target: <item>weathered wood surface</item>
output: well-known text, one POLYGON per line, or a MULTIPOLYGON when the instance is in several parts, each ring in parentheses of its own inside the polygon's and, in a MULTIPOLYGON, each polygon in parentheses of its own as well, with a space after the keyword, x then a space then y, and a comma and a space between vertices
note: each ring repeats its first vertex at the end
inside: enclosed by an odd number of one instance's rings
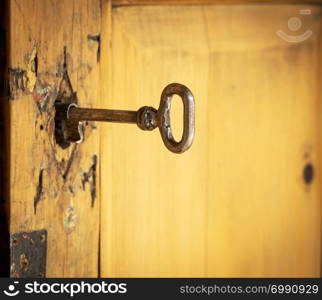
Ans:
POLYGON ((100 204, 99 199, 99 134, 93 123, 87 123, 85 131, 85 142, 81 144, 73 144, 63 150, 55 141, 54 103, 57 97, 66 97, 76 92, 79 104, 88 107, 100 107, 99 78, 99 41, 101 13, 99 0, 75 0, 71 1, 55 0, 11 0, 9 9, 10 25, 7 32, 9 39, 9 62, 10 150, 10 233, 47 229, 48 233, 47 277, 94 277, 98 275, 99 235, 100 204))
POLYGON ((0 277, 8 277, 9 273, 9 262, 10 258, 9 253, 9 232, 8 227, 9 205, 8 196, 9 188, 8 184, 9 176, 9 166, 8 162, 9 152, 8 146, 9 128, 9 117, 7 91, 7 50, 6 29, 8 26, 8 10, 7 1, 1 1, 0 4, 0 238, 0 277))
MULTIPOLYGON (((311 15, 303 16, 303 27, 298 33, 287 31, 287 21, 292 16, 297 16, 303 5, 173 6, 148 6, 114 6, 112 13, 112 45, 109 53, 111 77, 104 73, 110 80, 109 108, 136 109, 143 105, 157 106, 164 86, 171 82, 181 82, 191 88, 196 100, 196 137, 191 149, 182 155, 175 155, 164 148, 158 132, 140 132, 134 125, 107 125, 108 136, 101 146, 103 186, 102 193, 106 201, 102 202, 101 253, 101 268, 103 276, 280 276, 320 276, 321 246, 321 84, 321 6, 304 6, 311 11, 311 15), (288 43, 275 33, 280 29, 295 35, 312 29, 313 35, 301 43, 288 43), (313 176, 309 176, 311 166, 314 170, 313 176)), ((171 119, 178 135, 183 115, 174 108, 171 119)))

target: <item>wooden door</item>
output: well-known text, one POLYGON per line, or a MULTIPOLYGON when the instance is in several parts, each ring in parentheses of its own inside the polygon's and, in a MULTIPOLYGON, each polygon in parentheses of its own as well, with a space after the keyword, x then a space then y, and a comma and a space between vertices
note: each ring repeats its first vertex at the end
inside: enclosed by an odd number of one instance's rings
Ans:
MULTIPOLYGON (((321 105, 321 6, 296 4, 253 4, 217 5, 217 1, 182 1, 120 1, 105 2, 105 33, 102 37, 102 82, 106 83, 102 90, 106 106, 117 109, 136 109, 144 105, 158 107, 161 91, 168 83, 177 82, 187 85, 194 93, 196 104, 196 135, 192 149, 181 155, 173 154, 164 147, 158 132, 141 132, 135 126, 110 124, 102 125, 101 162, 101 195, 102 199, 101 238, 101 276, 131 277, 178 276, 190 277, 219 276, 320 276, 321 252, 321 125, 320 121, 321 105), (296 36, 308 30, 313 33, 303 41, 289 42, 277 35, 279 29, 296 36), (301 29, 292 24, 291 17, 300 17, 303 23, 301 29), (310 14, 300 15, 303 8, 310 14)), ((176 137, 180 139, 182 107, 175 101, 171 118, 176 137)))
MULTIPOLYGON (((6 21, 1 28, 1 41, 6 41, 1 47, 1 58, 5 57, 5 69, 2 90, 1 107, 5 112, 6 138, 1 138, 1 142, 7 141, 6 163, 7 171, 1 170, 2 178, 6 179, 5 187, 0 192, 6 202, 5 206, 9 222, 11 256, 10 261, 10 276, 15 277, 97 277, 99 268, 99 194, 99 130, 91 123, 86 125, 85 143, 79 144, 71 144, 67 147, 61 147, 55 140, 55 101, 62 97, 70 97, 76 92, 78 104, 87 107, 100 107, 99 73, 99 43, 101 8, 99 0, 51 1, 9 0, 1 2, 1 14, 5 15, 6 21), (48 247, 44 255, 31 256, 17 250, 26 239, 31 242, 24 247, 32 249, 38 245, 39 240, 48 247), (41 272, 35 272, 39 264, 47 261, 46 266, 41 266, 41 272), (41 231, 41 236, 32 234, 41 231)), ((1 255, 0 264, 5 264, 10 257, 1 255)), ((1 151, 5 151, 5 144, 1 143, 1 151)), ((9 242, 8 237, 2 234, 2 238, 9 242)))

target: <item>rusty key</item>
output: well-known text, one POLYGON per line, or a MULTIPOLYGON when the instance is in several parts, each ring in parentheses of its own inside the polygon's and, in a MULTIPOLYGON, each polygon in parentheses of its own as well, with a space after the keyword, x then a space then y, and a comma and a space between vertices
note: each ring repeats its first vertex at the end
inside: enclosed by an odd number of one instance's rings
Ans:
POLYGON ((58 101, 55 105, 56 111, 56 120, 60 121, 63 138, 66 142, 75 142, 79 143, 83 141, 83 130, 82 121, 97 121, 123 123, 131 123, 136 124, 141 130, 152 130, 158 127, 163 141, 166 147, 171 151, 175 153, 182 153, 189 149, 193 142, 195 130, 194 126, 195 120, 195 107, 194 98, 190 90, 184 85, 176 83, 172 83, 165 87, 161 95, 160 105, 157 111, 154 107, 144 106, 136 111, 101 109, 83 108, 79 107, 74 103, 66 104, 58 101), (184 109, 183 116, 183 120, 184 124, 182 138, 178 143, 174 138, 172 132, 170 120, 170 113, 172 96, 176 94, 180 96, 182 100, 184 109))

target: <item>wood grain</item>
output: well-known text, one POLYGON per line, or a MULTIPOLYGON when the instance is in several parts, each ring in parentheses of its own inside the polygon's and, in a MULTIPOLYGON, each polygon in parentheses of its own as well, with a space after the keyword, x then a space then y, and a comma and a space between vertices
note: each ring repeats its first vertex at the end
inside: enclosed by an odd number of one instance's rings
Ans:
MULTIPOLYGON (((104 51, 107 71, 102 73, 102 82, 106 80, 111 88, 101 94, 109 100, 108 108, 134 110, 143 105, 158 106, 160 94, 164 86, 171 82, 181 82, 191 89, 196 99, 196 137, 192 148, 183 155, 176 155, 165 149, 158 132, 143 132, 130 125, 102 125, 102 134, 105 138, 101 146, 103 184, 101 188, 102 202, 101 237, 101 275, 114 277, 167 276, 199 277, 208 276, 319 277, 321 264, 321 150, 320 138, 322 129, 319 115, 321 111, 321 76, 319 65, 321 61, 321 7, 307 6, 312 15, 304 17, 302 31, 313 30, 313 36, 300 43, 288 43, 277 36, 276 31, 280 29, 287 32, 287 21, 292 16, 296 16, 301 6, 248 5, 244 6, 144 6, 115 7, 112 12, 112 44, 110 52, 104 51), (303 171, 310 163, 314 169, 313 182, 304 182, 303 171)), ((181 118, 177 109, 172 114, 172 121, 179 135, 181 118)))
POLYGON ((8 198, 9 190, 9 167, 8 163, 9 157, 9 138, 10 132, 9 107, 7 95, 7 36, 6 32, 9 25, 8 14, 8 5, 7 1, 1 1, 0 6, 0 237, 0 277, 8 277, 10 268, 10 244, 8 224, 9 212, 9 196, 8 198))
POLYGON ((180 5, 178 4, 185 5, 189 5, 193 4, 195 5, 216 4, 230 4, 234 5, 239 4, 301 4, 305 5, 316 4, 321 4, 322 0, 113 0, 113 6, 118 6, 141 5, 180 5))
MULTIPOLYGON (((101 73, 100 80, 100 92, 102 107, 106 108, 110 108, 111 100, 110 102, 112 89, 111 88, 112 74, 111 70, 112 62, 111 58, 112 42, 112 6, 110 0, 103 0, 101 4, 101 52, 100 69, 101 73)), ((112 175, 111 168, 111 157, 107 150, 107 145, 111 142, 110 137, 110 124, 100 123, 100 142, 101 164, 100 169, 101 173, 100 196, 102 200, 101 204, 100 225, 102 225, 102 220, 106 220, 110 218, 110 211, 105 211, 108 207, 108 202, 111 200, 106 188, 102 188, 112 175)), ((112 227, 106 221, 103 226, 100 227, 100 250, 104 247, 105 251, 109 251, 111 245, 107 246, 105 237, 111 234, 112 227), (102 232, 104 229, 104 235, 102 232)), ((109 268, 109 262, 105 260, 102 261, 102 253, 100 252, 100 276, 102 277, 106 276, 105 268, 109 268)))
MULTIPOLYGON (((318 68, 317 79, 319 82, 318 84, 320 88, 319 96, 322 92, 322 59, 320 59, 318 63, 318 68)), ((319 162, 319 166, 318 164, 320 171, 322 168, 322 141, 319 136, 319 131, 317 134, 318 144, 319 154, 318 152, 319 162)), ((317 101, 318 105, 317 107, 317 111, 316 111, 318 123, 319 128, 322 128, 322 121, 320 117, 319 112, 322 111, 322 102, 318 100, 317 101)), ((320 245, 321 258, 320 265, 320 278, 322 274, 322 245, 320 245)), ((322 53, 322 38, 320 38, 319 41, 319 53, 322 53)), ((321 241, 322 239, 322 217, 320 219, 321 222, 320 231, 321 241)), ((320 22, 320 34, 322 34, 322 22, 320 22)), ((320 215, 322 216, 322 210, 320 215)), ((322 207, 321 205, 321 211, 322 207)))
POLYGON ((58 95, 76 93, 79 104, 88 107, 100 107, 99 74, 99 44, 93 37, 100 33, 100 0, 67 1, 59 0, 36 1, 32 0, 16 0, 10 2, 9 54, 10 118, 10 174, 10 233, 43 229, 48 230, 47 277, 94 277, 98 276, 99 222, 99 136, 92 123, 86 126, 85 142, 81 145, 76 144, 64 149, 57 145, 54 136, 54 103, 58 95))

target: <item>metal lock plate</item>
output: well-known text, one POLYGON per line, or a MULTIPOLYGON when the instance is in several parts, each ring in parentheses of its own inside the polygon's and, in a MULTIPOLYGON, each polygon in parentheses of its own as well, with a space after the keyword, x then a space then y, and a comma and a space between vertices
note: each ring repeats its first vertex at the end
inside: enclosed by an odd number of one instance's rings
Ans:
POLYGON ((47 230, 37 230, 39 231, 27 232, 23 232, 12 234, 10 238, 10 255, 11 259, 10 270, 10 277, 17 278, 44 278, 46 274, 46 264, 47 242, 47 230))

